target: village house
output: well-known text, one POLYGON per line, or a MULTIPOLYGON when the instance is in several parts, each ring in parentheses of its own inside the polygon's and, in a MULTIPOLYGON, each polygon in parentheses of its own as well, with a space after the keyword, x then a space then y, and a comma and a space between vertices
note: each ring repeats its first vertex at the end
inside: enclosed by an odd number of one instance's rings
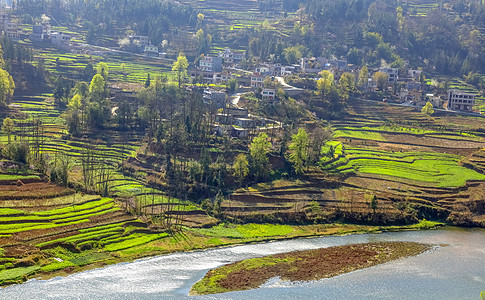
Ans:
POLYGON ((65 48, 63 47, 68 47, 72 37, 71 36, 71 35, 63 33, 64 32, 51 32, 50 37, 51 43, 55 46, 65 48))
POLYGON ((422 72, 422 70, 418 70, 412 69, 410 70, 408 70, 408 77, 409 79, 418 80, 420 79, 422 72))
POLYGON ((454 89, 450 89, 448 92, 448 108, 453 109, 451 110, 467 111, 471 112, 474 104, 476 95, 473 93, 468 92, 454 89))
POLYGON ((218 54, 224 61, 224 65, 227 66, 239 66, 240 63, 244 57, 244 51, 240 51, 236 52, 228 48, 225 48, 224 51, 220 51, 218 54))
POLYGON ((301 58, 300 62, 301 72, 304 73, 318 73, 325 69, 325 65, 328 61, 324 58, 320 57, 317 58, 314 57, 310 58, 301 58))
POLYGON ((11 9, 9 8, 4 8, 0 10, 0 29, 3 33, 6 36, 12 39, 19 39, 20 37, 20 31, 17 20, 12 19, 11 13, 11 9))
POLYGON ((226 114, 231 115, 235 117, 239 117, 246 118, 248 117, 249 113, 247 109, 238 108, 234 107, 228 107, 224 109, 224 110, 226 114))
POLYGON ((222 72, 222 58, 220 57, 205 56, 200 59, 199 64, 199 69, 203 71, 210 72, 222 72))
POLYGON ((214 128, 214 133, 219 136, 225 136, 237 138, 247 138, 249 135, 250 130, 249 129, 241 128, 237 128, 231 125, 215 125, 214 128))
POLYGON ((158 46, 152 45, 150 42, 149 45, 145 46, 144 51, 145 54, 151 56, 155 56, 156 58, 159 54, 159 51, 158 46))
POLYGON ((251 76, 251 87, 254 88, 258 88, 263 87, 264 76, 259 73, 253 73, 251 76))
POLYGON ((398 68, 394 68, 382 67, 378 70, 381 72, 388 74, 388 82, 394 83, 392 82, 397 82, 399 77, 399 70, 398 68))
POLYGON ((45 24, 43 25, 34 25, 33 28, 31 36, 30 34, 30 40, 38 42, 48 40, 51 33, 51 27, 49 24, 45 24))
POLYGON ((234 125, 243 128, 253 128, 255 124, 254 120, 249 118, 234 118, 234 125))
POLYGON ((264 101, 274 101, 276 98, 276 93, 275 89, 266 88, 264 89, 263 89, 261 93, 262 99, 264 101))
POLYGON ((435 108, 439 108, 443 107, 443 100, 438 96, 433 95, 435 94, 426 94, 424 98, 424 104, 426 104, 426 102, 430 102, 433 106, 435 108))
POLYGON ((226 93, 221 91, 218 91, 208 88, 204 90, 203 94, 203 98, 204 102, 210 104, 215 107, 217 108, 221 108, 225 107, 226 103, 226 93))
POLYGON ((297 72, 297 70, 296 66, 281 66, 281 69, 280 76, 288 76, 293 74, 297 72))

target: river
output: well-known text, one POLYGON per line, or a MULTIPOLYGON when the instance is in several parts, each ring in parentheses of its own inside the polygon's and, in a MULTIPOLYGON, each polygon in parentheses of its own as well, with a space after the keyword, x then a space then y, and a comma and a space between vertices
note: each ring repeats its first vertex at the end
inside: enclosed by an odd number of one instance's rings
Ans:
POLYGON ((447 228, 436 230, 338 236, 302 239, 229 247, 196 252, 180 253, 139 260, 132 263, 124 263, 49 280, 31 280, 25 283, 8 287, 0 290, 0 299, 163 299, 195 298, 199 299, 391 299, 480 299, 480 292, 485 290, 485 230, 447 228), (449 245, 420 255, 318 281, 302 283, 290 283, 275 279, 271 280, 261 288, 256 290, 201 297, 187 297, 190 287, 209 270, 234 261, 271 254, 333 246, 378 241, 408 241, 449 245))

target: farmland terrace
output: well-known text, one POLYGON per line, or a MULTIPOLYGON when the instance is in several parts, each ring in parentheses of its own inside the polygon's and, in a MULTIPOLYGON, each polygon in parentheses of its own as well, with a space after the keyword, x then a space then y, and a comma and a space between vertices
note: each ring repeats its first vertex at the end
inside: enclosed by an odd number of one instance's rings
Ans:
POLYGON ((455 212, 467 217, 460 222, 472 224, 482 224, 485 219, 485 151, 485 133, 483 129, 483 118, 444 116, 431 118, 409 108, 370 103, 355 102, 348 107, 347 116, 341 120, 331 123, 334 130, 333 141, 327 143, 322 150, 323 157, 320 162, 320 168, 310 168, 300 180, 292 181, 283 180, 269 184, 263 184, 239 190, 232 194, 230 200, 224 201, 221 208, 229 219, 280 222, 309 220, 314 218, 329 221, 343 217, 353 221, 408 222, 410 215, 441 220, 452 220, 455 212), (378 208, 374 211, 370 206, 370 200, 374 195, 378 200, 378 208))

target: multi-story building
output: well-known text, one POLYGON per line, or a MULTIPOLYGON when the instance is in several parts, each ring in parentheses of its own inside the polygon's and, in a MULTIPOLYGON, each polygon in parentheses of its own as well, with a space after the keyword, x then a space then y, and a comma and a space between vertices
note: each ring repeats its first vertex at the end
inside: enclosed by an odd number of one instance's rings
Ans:
POLYGON ((389 75, 388 78, 388 82, 397 82, 397 81, 399 77, 399 69, 397 68, 392 68, 382 67, 378 70, 381 72, 385 73, 389 75))
POLYGON ((317 58, 313 57, 311 58, 301 58, 300 62, 301 68, 301 72, 304 73, 318 73, 325 69, 325 64, 327 63, 327 59, 320 57, 317 58))
POLYGON ((222 57, 217 57, 205 56, 199 60, 199 69, 203 71, 210 72, 222 72, 222 57))
POLYGON ((474 104, 476 95, 472 93, 467 92, 453 89, 448 90, 448 108, 453 109, 451 110, 469 111, 471 112, 474 104))
POLYGON ((244 57, 244 53, 243 51, 241 52, 232 51, 231 49, 227 48, 225 48, 224 51, 220 51, 218 55, 222 58, 224 59, 224 64, 227 65, 239 65, 239 64, 242 60, 244 57))
POLYGON ((263 89, 261 93, 262 99, 264 101, 274 101, 276 98, 276 93, 275 89, 266 88, 264 89, 263 89))
POLYGON ((218 108, 222 108, 225 107, 226 103, 226 93, 224 92, 213 90, 208 88, 204 90, 203 97, 204 101, 213 105, 218 108))
POLYGON ((253 73, 251 77, 251 86, 252 88, 256 88, 263 87, 264 76, 259 73, 253 73))

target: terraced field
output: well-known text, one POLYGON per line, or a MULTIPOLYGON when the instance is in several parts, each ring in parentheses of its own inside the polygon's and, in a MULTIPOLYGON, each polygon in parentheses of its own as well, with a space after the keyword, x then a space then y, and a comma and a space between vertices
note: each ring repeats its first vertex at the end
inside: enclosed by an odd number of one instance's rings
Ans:
MULTIPOLYGON (((52 159, 61 154, 68 156, 71 162, 70 180, 76 183, 84 184, 82 172, 82 159, 87 151, 91 151, 93 157, 96 162, 97 170, 105 170, 104 179, 92 188, 100 194, 107 192, 112 196, 123 198, 128 208, 141 214, 158 216, 162 212, 168 215, 178 215, 183 220, 185 225, 199 227, 214 224, 215 220, 191 202, 170 198, 160 191, 147 186, 147 179, 150 175, 159 177, 159 168, 140 168, 129 176, 125 175, 121 167, 128 158, 135 158, 137 149, 141 146, 144 133, 115 131, 111 130, 104 134, 92 133, 87 134, 83 137, 66 139, 66 128, 60 115, 62 111, 55 107, 52 95, 46 94, 41 96, 27 97, 16 97, 11 105, 29 117, 13 119, 18 130, 14 133, 14 138, 25 139, 32 142, 32 116, 42 120, 40 151, 47 155, 52 159)), ((6 141, 7 137, 0 133, 0 139, 6 141)))
POLYGON ((373 215, 369 200, 375 195, 378 201, 377 213, 388 215, 392 219, 399 219, 405 206, 415 208, 421 217, 445 219, 452 210, 469 211, 477 222, 485 221, 485 154, 485 133, 483 129, 485 119, 481 118, 447 115, 429 118, 410 108, 370 103, 354 103, 349 106, 347 118, 333 123, 334 141, 327 143, 322 149, 322 158, 320 162, 320 170, 312 169, 306 172, 305 181, 280 182, 273 185, 261 185, 251 189, 239 190, 231 196, 232 201, 223 202, 223 211, 230 217, 236 219, 249 216, 254 219, 282 221, 289 218, 294 220, 310 218, 317 213, 324 219, 331 219, 336 215, 348 212, 373 215))
POLYGON ((45 60, 46 69, 54 75, 64 75, 69 74, 74 79, 80 80, 82 72, 86 66, 90 63, 94 66, 100 62, 105 62, 109 67, 110 77, 110 81, 120 81, 140 84, 144 83, 149 73, 153 79, 160 75, 169 79, 174 78, 171 69, 172 61, 167 59, 165 60, 146 57, 141 57, 128 54, 107 53, 102 56, 68 53, 60 53, 56 48, 47 48, 38 50, 38 56, 45 60))
POLYGON ((33 273, 54 271, 59 269, 72 268, 94 263, 98 261, 107 261, 112 258, 111 253, 143 244, 169 236, 165 233, 149 229, 147 224, 128 214, 112 198, 103 198, 96 195, 80 194, 71 189, 50 184, 43 181, 36 175, 20 175, 0 174, 0 285, 18 281, 33 273))

